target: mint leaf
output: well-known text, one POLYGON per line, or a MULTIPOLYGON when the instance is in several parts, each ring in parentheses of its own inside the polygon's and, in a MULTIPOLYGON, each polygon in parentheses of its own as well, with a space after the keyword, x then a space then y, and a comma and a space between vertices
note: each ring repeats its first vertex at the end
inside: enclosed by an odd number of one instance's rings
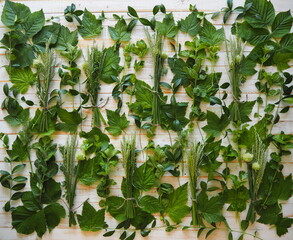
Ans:
POLYGON ((208 124, 202 128, 209 136, 211 136, 215 137, 220 136, 222 131, 228 126, 229 122, 227 115, 223 114, 220 119, 215 113, 214 113, 210 111, 207 111, 207 122, 208 124))
POLYGON ((155 185, 156 181, 155 172, 154 174, 153 168, 145 163, 140 166, 140 167, 136 169, 133 178, 133 184, 136 189, 143 191, 148 191, 155 185))
POLYGON ((78 30, 80 34, 83 38, 93 38, 100 34, 102 30, 102 21, 96 18, 95 15, 94 15, 86 9, 85 8, 84 12, 81 26, 78 26, 78 30))
POLYGON ((121 117, 118 112, 112 111, 107 109, 106 112, 107 112, 108 124, 109 125, 106 129, 111 135, 116 136, 120 135, 124 129, 125 129, 129 126, 129 122, 126 117, 125 112, 121 117))
POLYGON ((38 33, 41 30, 45 23, 45 17, 43 11, 44 10, 40 10, 40 11, 35 12, 29 15, 27 19, 24 24, 24 27, 25 33, 27 37, 31 37, 38 33))
POLYGON ((10 26, 14 26, 16 22, 17 23, 21 23, 25 22, 27 18, 30 14, 31 13, 29 8, 23 4, 17 3, 11 2, 13 1, 6 0, 5 3, 1 17, 1 22, 2 20, 3 24, 9 27, 10 26))
POLYGON ((141 208, 145 211, 149 213, 154 213, 159 212, 163 210, 163 208, 159 200, 159 199, 156 198, 152 196, 148 195, 146 195, 139 199, 138 203, 141 208))
POLYGON ((247 22, 254 28, 261 28, 266 27, 272 24, 274 20, 275 16, 275 11, 273 5, 270 1, 264 0, 246 0, 245 5, 252 4, 248 11, 245 13, 244 17, 247 22))
POLYGON ((183 32, 187 33, 194 38, 201 29, 201 25, 200 27, 201 21, 198 17, 197 19, 197 14, 196 12, 192 12, 184 19, 182 19, 179 21, 178 22, 179 29, 183 32))
POLYGON ((96 211, 94 207, 86 201, 83 203, 82 214, 80 215, 78 214, 77 216, 80 228, 84 231, 90 231, 95 232, 107 227, 107 225, 105 222, 105 209, 103 209, 96 211))
POLYGON ((291 13, 289 9, 287 12, 281 12, 277 14, 274 21, 272 25, 272 31, 271 36, 275 38, 280 38, 289 33, 292 26, 293 19, 291 13))
POLYGON ((72 112, 68 112, 67 110, 60 108, 58 111, 58 115, 62 123, 58 123, 56 126, 56 129, 59 130, 68 132, 73 133, 77 131, 79 125, 82 121, 82 119, 80 115, 77 110, 74 109, 72 112))
MULTIPOLYGON (((78 41, 78 37, 77 30, 70 32, 70 30, 68 28, 61 25, 59 33, 58 40, 57 40, 55 48, 58 50, 66 50, 68 45, 69 44, 73 46, 75 46, 76 45, 78 41)), ((51 31, 54 29, 50 29, 51 31)))
POLYGON ((169 216, 175 223, 180 223, 182 218, 186 216, 190 211, 190 208, 185 204, 187 204, 188 196, 188 188, 187 190, 188 183, 185 183, 185 184, 179 187, 172 193, 168 196, 168 198, 169 202, 165 210, 165 211, 169 216))
POLYGON ((36 80, 36 76, 33 73, 30 67, 22 68, 20 68, 6 67, 6 69, 9 75, 10 79, 10 80, 13 84, 12 88, 16 88, 19 92, 23 94, 27 92, 30 85, 31 86, 32 86, 36 80))

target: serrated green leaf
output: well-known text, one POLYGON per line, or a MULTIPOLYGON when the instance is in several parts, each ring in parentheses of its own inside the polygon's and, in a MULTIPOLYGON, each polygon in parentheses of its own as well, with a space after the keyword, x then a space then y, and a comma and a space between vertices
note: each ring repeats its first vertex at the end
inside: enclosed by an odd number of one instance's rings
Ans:
POLYGON ((292 26, 293 19, 291 13, 289 9, 287 12, 281 12, 277 14, 272 25, 272 31, 271 36, 276 38, 280 38, 284 36, 288 33, 289 33, 292 26))
POLYGON ((162 207, 162 206, 159 200, 153 196, 147 195, 140 198, 138 202, 139 206, 141 206, 143 210, 149 213, 154 213, 159 212, 164 209, 162 207))
POLYGON ((78 30, 80 34, 83 38, 93 38, 99 35, 101 32, 103 28, 102 25, 102 21, 96 18, 95 15, 94 15, 86 9, 84 11, 82 22, 80 26, 78 26, 78 30))
POLYGON ((27 19, 24 24, 25 33, 27 37, 31 37, 38 33, 41 30, 45 23, 45 17, 43 11, 44 10, 40 10, 40 11, 35 12, 29 15, 27 19))
POLYGON ((194 38, 201 29, 201 25, 200 27, 201 21, 201 20, 197 18, 197 13, 195 12, 193 12, 189 14, 185 19, 181 19, 178 23, 179 29, 183 32, 190 34, 194 38))
POLYGON ((27 92, 29 87, 33 85, 34 84, 36 80, 36 76, 33 73, 30 67, 22 68, 20 68, 6 67, 6 69, 9 75, 10 79, 10 80, 13 84, 12 88, 16 88, 19 92, 23 94, 27 92))
POLYGON ((106 129, 111 135, 116 136, 120 135, 124 129, 125 129, 129 126, 129 122, 126 117, 125 112, 124 114, 120 116, 119 113, 107 109, 106 112, 107 112, 108 124, 109 125, 106 129))
POLYGON ((152 167, 151 167, 145 163, 135 170, 133 177, 133 184, 136 189, 143 191, 149 191, 155 184, 156 183, 156 179, 154 171, 152 167))
POLYGON ((228 117, 224 114, 219 118, 216 114, 210 111, 207 111, 207 125, 202 128, 206 133, 210 136, 216 137, 220 135, 224 129, 228 126, 229 122, 228 117))

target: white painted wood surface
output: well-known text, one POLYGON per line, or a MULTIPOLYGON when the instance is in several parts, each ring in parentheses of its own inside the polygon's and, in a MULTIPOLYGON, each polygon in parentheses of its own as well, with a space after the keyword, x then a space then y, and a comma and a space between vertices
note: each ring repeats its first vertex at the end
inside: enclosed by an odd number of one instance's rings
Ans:
MULTIPOLYGON (((75 3, 78 9, 82 9, 86 8, 97 15, 104 9, 107 18, 103 23, 104 28, 101 35, 94 41, 99 47, 112 45, 115 42, 110 39, 107 27, 115 24, 112 14, 116 13, 120 15, 124 15, 127 20, 127 6, 132 6, 138 11, 140 16, 150 17, 153 6, 160 3, 164 4, 168 11, 173 11, 175 19, 179 19, 188 15, 189 4, 196 4, 200 11, 211 12, 217 11, 226 6, 226 0, 199 0, 195 1, 181 0, 149 0, 145 1, 135 0, 86 0, 82 1, 68 0, 39 0, 23 1, 18 2, 25 4, 33 11, 43 9, 47 18, 54 16, 60 16, 59 22, 73 29, 76 25, 68 23, 61 17, 66 6, 75 3)), ((68 228, 68 219, 64 219, 58 227, 51 232, 44 235, 43 239, 61 240, 100 239, 104 239, 102 235, 103 231, 97 233, 83 232, 77 227, 68 228)), ((179 228, 169 233, 165 232, 164 228, 153 229, 148 238, 142 238, 138 233, 136 239, 154 239, 158 240, 173 239, 196 239, 197 231, 193 230, 187 230, 183 231, 179 228)), ((0 210, 0 239, 37 239, 37 236, 33 234, 28 236, 17 234, 15 230, 11 230, 11 219, 10 214, 0 210)), ((99 199, 95 190, 95 185, 90 187, 78 184, 75 206, 78 206, 89 197, 91 203, 97 208, 99 199)), ((289 134, 293 133, 292 127, 293 117, 292 109, 289 113, 283 114, 281 120, 274 129, 272 133, 277 133, 282 130, 289 134)), ((260 237, 270 240, 274 239, 278 239, 274 229, 259 223, 257 223, 249 228, 249 232, 258 231, 260 237)), ((256 75, 247 80, 243 88, 243 99, 249 99, 254 100, 259 95, 254 86, 256 75)), ((152 84, 151 78, 149 76, 153 73, 151 56, 147 55, 144 69, 138 74, 138 78, 152 84)), ((215 70, 223 72, 221 83, 228 80, 226 71, 227 67, 227 62, 225 56, 225 50, 223 46, 219 54, 220 57, 215 70)), ((0 132, 8 133, 12 140, 16 135, 19 129, 10 127, 3 119, 6 113, 0 110, 0 132)), ((119 186, 123 175, 122 165, 118 164, 117 168, 113 171, 112 175, 118 185, 112 187, 112 195, 121 195, 119 186)), ((105 98, 109 98, 106 108, 111 109, 116 108, 116 102, 110 97, 113 86, 103 84, 101 91, 101 96, 105 98)), ((293 0, 272 0, 275 7, 276 11, 286 11, 293 8, 293 0)), ((0 103, 4 98, 2 91, 3 85, 8 82, 9 78, 4 68, 0 68, 0 103)), ((132 42, 145 38, 142 26, 139 23, 135 28, 132 35, 132 42)), ((227 232, 223 224, 222 230, 215 231, 208 239, 218 240, 227 239, 227 232)), ((293 169, 293 160, 291 156, 283 158, 284 168, 284 174, 289 175, 293 169)), ((283 205, 284 216, 293 217, 293 200, 292 198, 283 205)), ((239 230, 239 223, 235 222, 235 214, 227 211, 225 215, 232 229, 239 230)), ((157 134, 156 143, 169 143, 169 138, 164 131, 158 130, 157 134)), ((58 144, 64 144, 66 140, 67 134, 59 132, 53 135, 55 140, 58 144)), ((0 190, 0 207, 2 208, 9 195, 8 191, 1 187, 0 190)), ((8 169, 8 165, 3 161, 5 154, 5 150, 1 145, 0 150, 0 169, 8 169)), ((162 182, 168 182, 178 186, 177 178, 167 175, 162 178, 162 182)), ((178 101, 187 101, 189 100, 185 93, 184 89, 180 89, 177 95, 178 101)), ((79 46, 84 49, 94 42, 91 40, 84 40, 80 38, 79 46)), ((111 228, 116 227, 116 221, 108 214, 106 214, 106 220, 111 228)), ((2 49, 0 51, 0 67, 8 63, 2 49)), ((27 99, 36 100, 35 89, 33 88, 27 92, 27 99)), ((111 141, 118 149, 120 145, 121 136, 119 137, 111 137, 111 141)), ((288 234, 279 239, 285 240, 289 240, 293 239, 293 229, 291 228, 288 234)), ((83 122, 83 130, 90 130, 90 117, 83 122)), ((180 33, 177 40, 182 43, 189 39, 187 35, 180 33)), ((231 170, 240 171, 239 164, 235 161, 230 164, 231 170)), ((162 81, 170 82, 172 78, 172 74, 170 69, 162 81)), ((126 130, 129 135, 135 131, 135 125, 131 121, 131 126, 126 130)), ((72 108, 72 99, 66 99, 64 107, 68 108, 72 108)), ((171 50, 169 44, 165 43, 165 52, 170 56, 172 56, 171 50)), ((0 22, 0 39, 7 30, 0 22)), ((180 184, 189 180, 185 172, 183 176, 179 178, 180 184)), ((53 88, 59 88, 59 79, 56 73, 53 88)), ((230 20, 224 27, 228 36, 232 20, 230 20)), ((216 27, 221 27, 222 23, 221 18, 213 22, 216 27)), ((142 144, 145 145, 147 141, 144 132, 141 132, 142 144)), ((191 217, 189 216, 184 219, 183 225, 189 225, 191 217)), ((234 6, 242 5, 244 0, 234 0, 234 6)), ((55 179, 62 182, 62 174, 60 171, 55 179)), ((205 106, 202 108, 212 109, 216 112, 218 111, 215 107, 209 106, 205 106)), ((107 239, 118 239, 119 235, 117 233, 107 239)), ((1 14, 4 5, 4 1, 0 1, 0 6, 1 14)), ((140 165, 145 160, 140 156, 138 161, 140 165)), ((61 157, 59 153, 57 156, 57 162, 61 162, 61 157)), ((244 52, 249 52, 252 48, 247 46, 244 52)), ((198 131, 195 131, 195 138, 199 137, 198 131)), ((232 233, 236 238, 241 233, 232 233)), ((28 170, 24 170, 24 175, 28 176, 28 170)), ((244 239, 254 239, 246 235, 244 239)), ((127 96, 124 96, 124 102, 127 102, 127 96)), ((105 116, 105 107, 101 111, 105 116)), ((172 138, 176 138, 176 134, 172 133, 172 138)), ((203 172, 202 179, 207 178, 203 172)), ((59 62, 63 61, 59 55, 59 62)), ((131 68, 127 72, 134 72, 131 68)), ((273 71, 273 67, 267 69, 273 71)), ((171 92, 165 91, 166 95, 171 92)), ((156 194, 155 190, 150 193, 156 194)), ((80 102, 77 98, 76 103, 80 102)), ((78 212, 82 211, 79 207, 78 212)), ((293 73, 292 68, 289 71, 293 73)), ((205 122, 200 124, 204 126, 205 122)), ((83 59, 78 62, 82 63, 83 59)), ((231 93, 228 89, 228 94, 231 93)))

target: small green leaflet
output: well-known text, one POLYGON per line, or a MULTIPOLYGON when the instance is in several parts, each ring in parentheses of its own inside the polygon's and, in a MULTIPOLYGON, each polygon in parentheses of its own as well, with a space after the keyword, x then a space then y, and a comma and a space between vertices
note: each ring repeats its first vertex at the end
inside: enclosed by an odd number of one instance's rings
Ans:
POLYGON ((105 209, 103 209, 96 211, 94 207, 86 201, 83 203, 82 214, 80 215, 78 214, 77 216, 80 228, 84 231, 90 231, 95 232, 107 227, 107 225, 105 222, 105 209))
POLYGON ((220 45, 225 39, 224 29, 222 28, 217 30, 212 23, 211 23, 206 19, 204 19, 203 24, 202 30, 199 35, 200 35, 200 39, 202 43, 203 42, 211 46, 213 46, 220 45))
POLYGON ((117 114, 115 111, 108 110, 107 108, 106 113, 107 111, 108 125, 109 125, 106 129, 111 135, 116 136, 120 135, 124 129, 125 129, 129 126, 129 122, 126 117, 125 112, 121 117, 118 112, 117 114))
POLYGON ((15 88, 21 93, 23 94, 27 92, 30 85, 31 86, 32 86, 36 80, 36 76, 33 73, 30 67, 22 68, 15 68, 7 66, 6 69, 10 77, 10 80, 13 84, 12 89, 15 88))
POLYGON ((169 202, 165 211, 169 216, 175 223, 180 223, 182 218, 186 216, 190 211, 190 208, 185 204, 187 204, 188 196, 188 188, 187 190, 188 183, 185 183, 185 184, 179 187, 172 193, 168 196, 169 202))
POLYGON ((207 122, 208 124, 202 128, 206 133, 210 136, 216 137, 221 135, 221 133, 229 124, 229 120, 227 116, 228 115, 223 114, 220 118, 214 113, 210 111, 207 111, 207 122))
POLYGON ((272 24, 274 20, 275 16, 275 11, 273 5, 271 1, 263 0, 246 0, 245 5, 252 3, 252 5, 247 12, 246 12, 244 17, 247 22, 254 28, 261 28, 266 27, 272 24))
POLYGON ((85 8, 84 12, 81 26, 78 26, 78 30, 80 34, 83 38, 93 38, 100 34, 103 28, 102 25, 102 21, 96 18, 95 15, 94 15, 86 9, 85 8))
POLYGON ((201 29, 201 21, 198 17, 197 19, 197 13, 195 12, 191 12, 186 18, 179 21, 178 22, 179 29, 183 32, 187 33, 193 37, 195 37, 201 29))
POLYGON ((68 132, 73 133, 77 131, 79 125, 82 121, 82 119, 80 115, 77 110, 74 109, 72 112, 68 112, 67 110, 60 108, 58 111, 58 115, 62 123, 58 123, 56 126, 56 129, 59 130, 68 132))

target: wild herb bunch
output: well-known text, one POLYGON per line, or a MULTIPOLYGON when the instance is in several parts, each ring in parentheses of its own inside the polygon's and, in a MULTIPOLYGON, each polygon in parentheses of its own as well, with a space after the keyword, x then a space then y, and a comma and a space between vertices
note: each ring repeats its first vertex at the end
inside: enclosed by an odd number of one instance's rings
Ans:
POLYGON ((84 66, 83 68, 87 78, 86 81, 86 87, 88 92, 90 96, 90 100, 92 105, 93 112, 92 117, 93 115, 92 124, 94 126, 101 126, 101 122, 102 120, 104 124, 106 122, 105 121, 99 109, 98 104, 100 85, 99 72, 101 71, 100 66, 102 64, 103 60, 103 55, 101 51, 95 46, 94 46, 87 50, 89 51, 88 52, 87 57, 85 61, 84 66))
POLYGON ((36 70, 36 74, 37 78, 36 83, 37 92, 36 93, 39 100, 40 106, 42 109, 41 111, 37 111, 34 119, 33 120, 33 127, 37 132, 41 133, 45 133, 50 130, 50 126, 51 120, 54 114, 50 111, 49 106, 50 100, 50 89, 55 73, 55 61, 56 57, 54 51, 49 48, 49 44, 48 43, 44 52, 39 52, 37 58, 34 63, 36 70))
POLYGON ((135 214, 135 208, 134 201, 135 201, 133 193, 133 177, 136 167, 136 144, 135 137, 130 138, 132 139, 126 139, 124 138, 121 144, 121 150, 123 161, 123 165, 125 173, 125 178, 123 178, 123 183, 125 186, 125 193, 126 209, 126 214, 127 218, 134 218, 135 214))
POLYGON ((145 30, 149 46, 151 51, 154 64, 154 73, 153 77, 154 81, 154 85, 153 89, 154 93, 152 108, 153 123, 156 124, 160 124, 161 122, 161 117, 160 108, 161 102, 160 95, 162 91, 161 92, 160 83, 161 77, 163 73, 164 63, 166 58, 163 54, 163 48, 164 36, 157 31, 154 33, 154 37, 151 36, 148 30, 145 30))
POLYGON ((233 101, 231 111, 231 120, 235 122, 239 121, 241 120, 240 115, 239 106, 238 104, 241 98, 241 91, 240 87, 242 83, 243 83, 245 79, 242 74, 241 71, 241 66, 243 58, 243 51, 245 44, 238 38, 236 37, 232 38, 231 36, 230 40, 226 40, 226 48, 227 58, 229 66, 229 70, 228 73, 232 90, 233 101))
POLYGON ((61 167, 60 168, 64 174, 65 180, 63 184, 65 188, 65 197, 68 204, 69 216, 69 226, 74 225, 76 225, 76 221, 74 215, 75 214, 73 210, 75 194, 79 171, 79 164, 75 164, 76 155, 77 141, 77 135, 75 134, 70 136, 69 136, 65 146, 60 147, 60 150, 62 154, 63 158, 63 162, 61 167))
POLYGON ((187 162, 190 180, 189 183, 191 195, 192 205, 192 220, 191 224, 194 225, 198 225, 197 202, 197 189, 200 166, 202 161, 204 146, 204 144, 198 143, 192 143, 190 149, 187 154, 187 162))

